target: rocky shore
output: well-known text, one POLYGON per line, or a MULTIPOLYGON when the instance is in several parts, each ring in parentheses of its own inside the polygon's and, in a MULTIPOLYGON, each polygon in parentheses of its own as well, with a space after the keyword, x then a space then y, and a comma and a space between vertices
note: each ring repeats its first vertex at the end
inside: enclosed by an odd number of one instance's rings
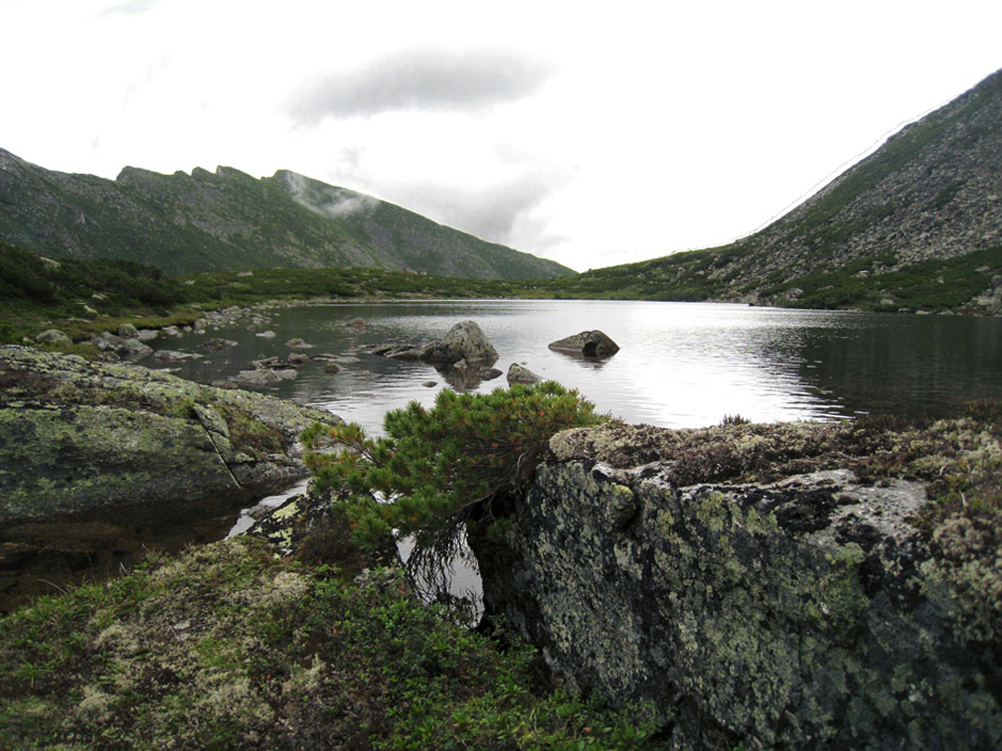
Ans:
POLYGON ((148 527, 167 516, 182 518, 200 506, 230 510, 285 488, 306 475, 297 436, 314 421, 337 422, 336 416, 265 395, 201 385, 168 374, 126 363, 91 362, 82 358, 18 346, 0 347, 0 526, 0 597, 17 590, 21 572, 36 556, 53 557, 52 546, 69 548, 75 560, 95 554, 82 548, 82 538, 99 538, 95 545, 121 551, 127 542, 110 540, 109 522, 132 516, 135 525, 148 527))

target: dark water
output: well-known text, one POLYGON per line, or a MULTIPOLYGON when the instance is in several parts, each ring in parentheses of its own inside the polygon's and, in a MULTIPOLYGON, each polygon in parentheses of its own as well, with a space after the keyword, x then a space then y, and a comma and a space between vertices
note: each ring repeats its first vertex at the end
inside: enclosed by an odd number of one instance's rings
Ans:
MULTIPOLYGON (((245 318, 240 324, 155 343, 157 348, 199 353, 204 357, 178 369, 179 374, 204 382, 223 379, 251 366, 249 361, 263 357, 326 353, 340 356, 341 372, 328 374, 323 363, 310 361, 298 368, 298 377, 262 391, 326 409, 379 434, 384 413, 415 399, 429 406, 448 381, 431 366, 385 359, 360 352, 363 345, 386 342, 419 343, 441 336, 458 320, 474 319, 501 354, 497 367, 504 372, 513 361, 580 391, 601 410, 630 422, 676 427, 698 427, 719 423, 725 415, 740 415, 756 421, 834 419, 870 413, 893 413, 932 417, 957 415, 973 399, 1002 399, 1002 319, 783 310, 732 305, 629 302, 525 301, 465 301, 374 305, 336 305, 274 309, 255 327, 245 318), (603 330, 622 347, 614 357, 601 362, 590 362, 549 351, 548 342, 591 328, 603 330), (204 348, 212 337, 238 341, 238 346, 214 353, 204 348), (297 336, 314 347, 297 351, 284 344, 297 336), (361 317, 362 328, 344 325, 361 317), (274 338, 257 336, 273 330, 274 338)), ((186 543, 217 539, 248 520, 235 510, 205 505, 158 515, 143 507, 138 514, 116 513, 113 518, 72 519, 0 530, 0 587, 0 612, 39 592, 54 592, 66 583, 127 568, 147 547, 174 551, 186 543)), ((474 387, 482 392, 506 385, 503 376, 474 387)), ((158 367, 151 357, 142 364, 158 367)))

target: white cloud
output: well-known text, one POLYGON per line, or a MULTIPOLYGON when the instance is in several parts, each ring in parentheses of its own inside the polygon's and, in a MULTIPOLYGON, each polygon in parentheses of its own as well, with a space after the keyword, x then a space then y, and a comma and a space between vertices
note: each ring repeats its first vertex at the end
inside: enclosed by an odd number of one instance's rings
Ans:
POLYGON ((401 111, 480 112, 491 105, 520 99, 536 90, 550 74, 549 67, 541 61, 510 52, 478 50, 462 51, 433 48, 419 48, 394 52, 364 67, 340 73, 330 73, 307 85, 294 97, 289 106, 290 113, 299 122, 313 124, 327 116, 338 117, 369 116, 385 112, 401 111))

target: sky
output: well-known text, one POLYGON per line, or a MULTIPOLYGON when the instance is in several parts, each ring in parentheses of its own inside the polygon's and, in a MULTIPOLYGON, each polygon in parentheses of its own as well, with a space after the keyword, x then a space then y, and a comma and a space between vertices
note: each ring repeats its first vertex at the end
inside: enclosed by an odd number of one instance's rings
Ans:
POLYGON ((1002 1, 846 0, 836 3, 734 0, 589 3, 539 0, 493 3, 401 0, 353 2, 334 0, 0 0, 0 147, 46 169, 115 178, 125 165, 166 173, 226 165, 260 178, 284 169, 401 205, 449 226, 553 260, 580 271, 724 244, 752 232, 786 212, 908 123, 954 98, 1002 67, 1002 1))

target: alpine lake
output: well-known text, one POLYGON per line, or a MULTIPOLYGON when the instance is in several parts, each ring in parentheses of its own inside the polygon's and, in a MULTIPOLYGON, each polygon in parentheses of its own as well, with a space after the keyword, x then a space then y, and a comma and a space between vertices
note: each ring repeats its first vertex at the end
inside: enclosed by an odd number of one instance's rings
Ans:
MULTIPOLYGON (((508 386, 503 374, 513 362, 578 391, 602 412, 629 422, 680 428, 714 426, 730 415, 758 422, 843 419, 870 414, 893 414, 928 418, 958 416, 970 400, 1002 400, 1002 318, 796 310, 723 304, 604 301, 449 301, 281 306, 242 312, 227 322, 152 343, 155 349, 191 354, 190 358, 167 364, 156 353, 140 363, 205 383, 227 381, 262 359, 299 354, 295 377, 257 390, 330 411, 376 435, 381 434, 384 414, 415 400, 429 407, 443 387, 485 392, 508 386), (365 353, 368 344, 420 344, 440 337, 461 320, 474 320, 499 352, 498 378, 464 383, 423 363, 396 360, 365 353), (605 360, 590 360, 550 351, 549 342, 598 328, 620 345, 620 351, 605 360)), ((33 592, 51 592, 69 582, 126 570, 148 548, 175 550, 189 543, 206 542, 245 530, 253 520, 241 509, 208 508, 180 513, 116 513, 114 518, 66 520, 33 528, 33 541, 42 550, 36 570, 22 575, 40 582, 33 592)), ((288 494, 263 500, 265 507, 279 504, 288 494)), ((305 481, 288 492, 303 492, 305 481)))

